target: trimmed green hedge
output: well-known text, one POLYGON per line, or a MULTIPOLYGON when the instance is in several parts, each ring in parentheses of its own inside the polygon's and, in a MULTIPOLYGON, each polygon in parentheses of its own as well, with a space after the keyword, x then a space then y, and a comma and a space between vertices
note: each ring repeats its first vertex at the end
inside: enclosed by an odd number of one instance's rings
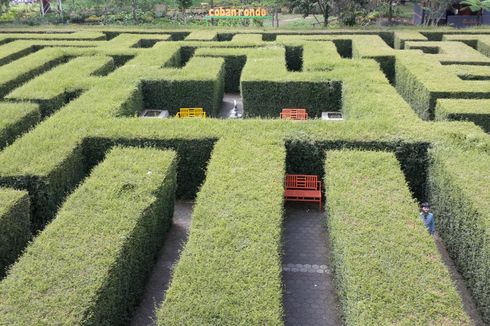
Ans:
POLYGON ((4 188, 0 188, 0 220, 0 279, 4 276, 10 264, 13 263, 24 248, 31 237, 29 214, 29 198, 27 192, 4 188))
POLYGON ((185 41, 217 41, 218 39, 218 34, 216 31, 206 30, 198 30, 196 31, 192 31, 185 39, 185 41))
POLYGON ((168 110, 171 115, 174 115, 182 108, 202 107, 210 117, 217 116, 220 109, 224 91, 224 78, 225 74, 224 65, 224 60, 220 58, 211 58, 195 57, 182 69, 169 69, 165 75, 165 79, 159 79, 157 74, 153 77, 148 77, 144 79, 142 87, 145 108, 151 109, 168 110))
POLYGON ((63 324, 78 325, 113 325, 127 322, 131 312, 143 290, 146 276, 172 218, 175 193, 175 154, 151 149, 119 149, 113 149, 102 164, 95 168, 90 177, 69 197, 52 223, 37 237, 0 285, 0 324, 16 325, 63 324))
POLYGON ((204 180, 208 162, 210 158, 216 139, 196 138, 198 139, 170 139, 166 140, 162 139, 131 139, 117 138, 116 134, 109 138, 94 138, 90 137, 85 139, 82 146, 85 166, 88 169, 94 166, 103 159, 108 150, 116 145, 123 146, 128 146, 149 147, 163 149, 172 149, 177 153, 178 159, 177 173, 178 183, 175 195, 179 198, 194 198, 204 180))
POLYGON ((405 43, 407 41, 426 41, 428 40, 426 36, 417 31, 413 31, 405 30, 403 31, 395 31, 394 34, 394 48, 397 49, 404 49, 405 43))
POLYGON ((437 224, 437 229, 457 267, 463 276, 481 313, 484 320, 490 324, 490 193, 487 188, 490 183, 490 155, 479 151, 454 148, 450 149, 439 146, 430 150, 431 162, 429 172, 429 187, 437 224))
POLYGON ((158 325, 283 325, 283 319, 281 281, 281 230, 283 207, 284 149, 264 138, 260 141, 251 142, 247 139, 237 137, 220 140, 215 146, 205 182, 197 198, 188 241, 174 270, 172 282, 165 296, 165 300, 158 312, 158 325))
MULTIPOLYGON (((45 47, 62 47, 64 57, 112 57, 116 66, 130 58, 125 64, 104 77, 92 76, 83 79, 91 83, 81 95, 0 152, 0 185, 29 190, 31 198, 31 215, 37 231, 54 216, 64 199, 114 144, 176 149, 180 160, 178 171, 178 195, 193 197, 202 181, 206 180, 198 197, 190 240, 176 269, 167 300, 159 313, 160 324, 282 324, 280 250, 280 228, 285 149, 290 153, 289 141, 300 143, 296 162, 287 158, 288 169, 297 162, 312 158, 309 168, 323 171, 321 157, 323 146, 337 145, 390 150, 395 152, 410 185, 419 200, 424 195, 426 147, 443 144, 475 150, 475 157, 490 151, 490 141, 487 135, 471 123, 445 122, 429 123, 421 121, 410 107, 389 83, 376 61, 381 56, 408 56, 400 60, 409 67, 408 78, 436 75, 438 79, 417 81, 407 92, 416 99, 421 93, 417 87, 425 87, 430 95, 423 105, 447 96, 477 97, 489 92, 483 87, 473 87, 482 81, 462 81, 457 75, 465 71, 474 75, 466 65, 442 65, 438 63, 486 63, 475 51, 464 52, 471 60, 455 55, 456 48, 448 44, 441 47, 450 52, 428 56, 417 50, 397 51, 384 44, 381 39, 389 40, 393 33, 366 32, 362 37, 355 31, 307 35, 303 32, 266 34, 258 45, 243 36, 240 42, 197 41, 157 42, 150 48, 136 48, 131 46, 149 46, 171 33, 173 40, 183 39, 190 31, 138 31, 138 35, 129 35, 133 30, 105 35, 120 35, 108 41, 72 41, 38 40, 12 42, 12 46, 32 46, 34 50, 45 47), (267 108, 275 100, 268 97, 277 86, 281 97, 297 96, 304 102, 306 96, 299 91, 291 96, 288 84, 320 89, 312 117, 324 110, 342 110, 346 121, 329 122, 316 119, 302 123, 272 119, 227 120, 223 119, 145 119, 137 117, 142 109, 155 105, 180 107, 179 97, 188 99, 184 105, 206 101, 211 113, 220 106, 223 87, 220 80, 233 81, 233 89, 239 89, 239 72, 243 66, 242 82, 254 83, 253 94, 242 94, 254 116, 277 116, 281 108, 267 108), (302 71, 287 71, 287 48, 302 48, 302 71), (336 85, 331 98, 321 87, 336 85), (346 59, 352 51, 354 35, 356 39, 354 59, 346 59), (207 161, 211 158, 211 167, 205 177, 207 161), (410 67, 411 56, 417 67, 410 67), (144 88, 151 84, 153 89, 149 92, 144 88), (271 42, 277 34, 278 42, 271 42)), ((226 40, 241 32, 227 31, 225 36, 217 32, 218 40, 226 40)), ((380 196, 386 196, 384 188, 379 188, 380 196)), ((409 209, 405 208, 400 216, 407 216, 409 209)), ((277 103, 298 106, 303 103, 277 103)), ((6 55, 6 49, 2 45, 0 52, 6 55)), ((464 170, 465 163, 455 166, 464 170)), ((395 180, 402 180, 399 171, 395 180)), ((404 198, 410 197, 404 189, 404 198)))
POLYGON ((395 52, 392 48, 387 45, 381 37, 377 36, 354 36, 352 40, 352 58, 371 58, 376 60, 379 64, 381 69, 391 83, 393 83, 395 76, 394 65, 395 57, 394 59, 395 52))
POLYGON ((55 66, 67 60, 62 49, 48 48, 36 52, 6 65, 0 67, 0 97, 4 96, 12 90, 30 79, 42 73, 51 69, 55 66))
POLYGON ((0 103, 0 150, 14 141, 16 137, 20 136, 24 132, 38 123, 41 118, 38 105, 31 103, 0 103))
POLYGON ((322 111, 340 111, 341 105, 342 83, 337 80, 332 80, 322 74, 287 72, 285 54, 285 49, 281 47, 272 47, 268 48, 260 48, 251 53, 243 70, 241 80, 241 91, 245 113, 249 117, 259 116, 277 118, 284 107, 299 107, 306 108, 310 118, 319 117, 322 111))
POLYGON ((235 34, 231 40, 233 42, 252 42, 258 44, 259 44, 263 41, 263 37, 262 34, 235 34))
POLYGON ((393 154, 378 152, 348 151, 330 151, 326 153, 325 178, 327 201, 327 218, 333 250, 334 273, 342 305, 343 315, 346 325, 385 325, 389 324, 452 325, 470 325, 471 323, 464 311, 461 301, 433 240, 418 217, 418 207, 411 197, 397 161, 393 154))
POLYGON ((101 32, 97 31, 75 31, 77 32, 57 33, 59 32, 53 33, 3 33, 0 34, 0 40, 4 39, 8 41, 13 40, 105 40, 106 38, 105 34, 101 32))
POLYGON ((427 200, 427 187, 426 183, 427 177, 428 159, 427 155, 428 143, 401 143, 395 140, 386 142, 376 141, 328 141, 301 139, 300 137, 286 141, 287 158, 286 161, 286 169, 287 173, 320 175, 323 179, 324 173, 325 151, 330 150, 351 149, 377 151, 388 151, 393 152, 400 163, 401 167, 406 179, 410 190, 414 197, 421 202, 427 200))
POLYGON ((59 66, 16 89, 6 96, 7 99, 26 100, 31 100, 39 102, 42 114, 44 116, 48 115, 61 107, 68 100, 70 95, 79 91, 93 87, 95 83, 93 75, 103 73, 104 70, 113 69, 113 58, 105 56, 83 56, 71 60, 66 64, 59 66))
POLYGON ((407 51, 400 51, 396 56, 396 87, 398 91, 419 115, 424 119, 434 119, 435 115, 434 110, 437 99, 444 98, 466 98, 470 99, 489 98, 488 86, 480 81, 464 81, 457 74, 462 69, 450 65, 476 65, 481 64, 486 65, 490 64, 490 59, 468 46, 459 42, 406 42, 406 47, 410 49, 415 48, 419 49, 429 47, 433 48, 440 54, 414 54, 407 51))
POLYGON ((485 132, 490 133, 490 100, 477 100, 459 99, 455 100, 447 99, 441 99, 437 101, 435 113, 435 120, 441 120, 470 121, 481 127, 485 132))

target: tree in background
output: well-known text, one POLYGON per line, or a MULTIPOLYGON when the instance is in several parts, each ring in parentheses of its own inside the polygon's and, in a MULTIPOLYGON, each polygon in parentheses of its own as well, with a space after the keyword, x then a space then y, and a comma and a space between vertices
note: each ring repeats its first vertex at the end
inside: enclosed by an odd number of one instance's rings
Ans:
POLYGON ((430 0, 428 1, 426 0, 422 2, 422 6, 426 13, 424 16, 424 25, 432 24, 433 26, 437 26, 440 20, 445 16, 447 8, 452 4, 453 0, 430 0))
POLYGON ((186 22, 186 18, 185 13, 186 9, 188 9, 192 4, 192 0, 177 0, 177 3, 178 7, 181 11, 183 15, 184 21, 185 24, 186 22))
POLYGON ((472 12, 477 12, 479 17, 480 16, 482 15, 482 11, 485 10, 490 11, 490 0, 466 0, 461 2, 462 5, 467 5, 465 6, 469 7, 472 12))
POLYGON ((297 8, 304 18, 308 16, 313 13, 318 8, 322 14, 323 18, 323 25, 325 28, 328 24, 328 21, 333 4, 332 0, 289 0, 289 7, 292 9, 297 8))
POLYGON ((11 0, 0 0, 0 14, 4 13, 5 12, 9 9, 10 1, 11 0))
POLYGON ((136 23, 137 19, 137 0, 131 0, 131 10, 133 19, 136 23))

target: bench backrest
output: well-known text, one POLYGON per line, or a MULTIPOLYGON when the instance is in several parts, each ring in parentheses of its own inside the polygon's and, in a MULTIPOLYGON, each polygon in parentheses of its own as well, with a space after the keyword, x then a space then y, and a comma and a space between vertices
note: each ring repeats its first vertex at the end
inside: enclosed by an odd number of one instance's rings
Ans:
POLYGON ((284 108, 280 114, 281 119, 304 120, 308 119, 308 115, 305 108, 284 108))
POLYGON ((205 118, 206 116, 206 112, 202 109, 204 108, 180 108, 180 109, 176 116, 180 118, 193 117, 201 117, 205 118))
POLYGON ((303 189, 320 190, 321 186, 321 182, 317 180, 319 179, 317 175, 308 175, 290 174, 286 174, 285 185, 286 189, 303 189))

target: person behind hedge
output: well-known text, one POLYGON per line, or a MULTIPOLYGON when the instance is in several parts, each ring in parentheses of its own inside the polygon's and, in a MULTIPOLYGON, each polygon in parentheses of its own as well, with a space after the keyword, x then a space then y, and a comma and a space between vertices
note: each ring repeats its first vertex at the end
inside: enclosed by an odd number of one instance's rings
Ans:
POLYGON ((421 218, 428 231, 430 235, 434 235, 435 233, 435 220, 433 215, 430 211, 430 205, 428 202, 424 202, 421 206, 420 218, 421 218))

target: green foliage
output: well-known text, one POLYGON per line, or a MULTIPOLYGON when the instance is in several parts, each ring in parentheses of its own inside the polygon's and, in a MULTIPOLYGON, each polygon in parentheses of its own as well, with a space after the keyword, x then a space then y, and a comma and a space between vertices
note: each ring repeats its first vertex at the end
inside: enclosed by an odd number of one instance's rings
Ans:
POLYGON ((0 149, 11 143, 21 134, 38 123, 41 117, 38 106, 30 103, 0 103, 0 149))
POLYGON ((1 74, 0 75, 0 96, 4 96, 10 92, 10 91, 19 86, 28 80, 42 73, 67 60, 62 50, 53 48, 50 48, 41 50, 0 67, 1 74))
MULTIPOLYGON (((53 34, 16 33, 29 40, 0 39, 0 50, 2 91, 39 102, 43 93, 49 100, 78 88, 80 97, 59 102, 62 107, 0 153, 0 185, 29 191, 34 231, 39 231, 52 219, 27 252, 15 266, 9 285, 24 271, 15 287, 15 296, 25 298, 19 306, 35 305, 52 297, 30 299, 20 280, 40 280, 52 269, 60 269, 52 276, 68 280, 71 288, 93 294, 120 300, 129 292, 138 293, 122 281, 103 281, 125 279, 139 250, 134 237, 106 237, 107 243, 126 250, 119 256, 131 261, 104 265, 95 281, 69 268, 93 267, 87 249, 99 232, 107 232, 131 199, 119 197, 113 206, 104 193, 112 181, 100 178, 100 191, 83 194, 100 167, 71 196, 53 221, 56 212, 73 190, 114 146, 152 147, 177 151, 177 196, 190 199, 197 195, 191 232, 159 316, 159 324, 217 324, 274 325, 283 323, 280 252, 283 177, 285 170, 323 174, 324 150, 348 148, 391 151, 380 159, 358 155, 347 161, 360 167, 352 174, 338 173, 352 184, 367 179, 377 186, 375 190, 362 183, 363 197, 352 193, 346 182, 341 192, 327 194, 327 204, 341 214, 344 210, 362 223, 369 222, 366 233, 338 232, 339 240, 357 236, 360 241, 344 241, 345 248, 368 252, 373 237, 391 241, 374 241, 375 257, 389 257, 388 262, 402 260, 402 266, 389 266, 376 275, 375 263, 364 256, 350 260, 362 287, 349 293, 374 294, 365 305, 345 306, 356 321, 369 320, 379 324, 425 321, 446 322, 438 317, 446 313, 450 324, 455 320, 465 324, 457 298, 430 240, 419 222, 405 182, 418 200, 425 198, 427 148, 441 145, 458 147, 476 161, 490 151, 489 137, 470 122, 423 122, 389 82, 396 75, 400 92, 414 107, 427 108, 441 96, 478 97, 489 91, 477 83, 461 79, 458 75, 482 77, 469 64, 485 64, 489 59, 459 42, 409 42, 420 35, 399 35, 398 46, 433 51, 438 54, 424 55, 418 50, 398 51, 390 47, 395 43, 394 32, 358 31, 323 33, 252 31, 246 35, 236 30, 139 30, 102 27, 85 36, 73 32, 73 40, 63 40, 69 33, 53 34), (275 119, 144 119, 137 116, 146 108, 169 109, 172 115, 183 106, 203 106, 211 116, 216 116, 224 89, 235 91, 241 88, 246 115, 275 119), (282 106, 307 106, 312 118, 324 111, 342 111, 345 121, 283 121, 276 118, 282 106), (416 291, 424 303, 434 300, 438 308, 421 317, 422 309, 412 309, 416 291), (60 261, 66 258, 60 246, 77 244, 69 249, 67 264, 49 265, 48 247, 60 261), (390 210, 399 220, 379 225, 378 213, 390 210), (99 207, 95 197, 111 208, 109 215, 102 217, 89 206, 99 207), (42 250, 36 269, 31 269, 32 250, 42 250), (382 272, 398 268, 410 272, 391 278, 382 272), (101 230, 93 226, 93 216, 100 217, 101 230), (364 279, 364 268, 371 273, 373 279, 364 279), (394 206, 383 204, 393 194, 394 206), (414 289, 407 289, 406 274, 414 289), (409 305, 402 305, 408 292, 409 305), (109 289, 97 292, 106 283, 109 289), (33 70, 42 75, 34 79, 33 70), (419 272, 429 271, 427 278, 419 272), (15 63, 22 63, 15 72, 15 63), (110 265, 115 274, 107 272, 110 265), (384 312, 381 306, 391 307, 384 312)), ((96 312, 86 318, 119 314, 117 309, 132 309, 107 298, 73 304, 96 312)), ((56 318, 67 305, 60 294, 52 311, 44 310, 44 316, 56 318)), ((21 323, 33 316, 30 306, 16 316, 21 323)), ((464 172, 466 162, 461 155, 450 163, 464 172)), ((486 202, 475 200, 474 206, 487 217, 486 202)), ((140 152, 122 155, 121 162, 140 158, 140 152)), ((442 38, 442 32, 423 32, 428 39, 442 38)), ((488 175, 485 165, 472 165, 478 174, 488 175)), ((477 36, 473 44, 481 48, 486 38, 477 36)), ((129 218, 120 224, 127 227, 138 218, 129 218)), ((151 268, 147 260, 138 267, 151 268)), ((64 292, 55 286, 54 296, 64 292)), ((117 256, 110 250, 108 259, 117 256)))
POLYGON ((4 276, 9 265, 14 262, 26 245, 31 236, 29 216, 29 197, 27 192, 3 188, 0 188, 0 202, 3 204, 0 207, 0 279, 4 276))
POLYGON ((345 323, 349 325, 362 324, 382 325, 394 323, 401 324, 421 324, 470 325, 471 323, 464 311, 461 301, 453 285, 449 274, 442 261, 435 244, 418 217, 418 207, 411 197, 396 159, 393 154, 377 152, 347 151, 330 151, 326 153, 325 180, 327 199, 327 220, 330 232, 333 252, 334 270, 342 306, 345 323))
POLYGON ((177 4, 180 10, 183 12, 187 9, 192 5, 192 0, 176 0, 177 2, 177 4))
POLYGON ((0 323, 5 324, 66 324, 111 325, 126 322, 144 287, 145 279, 171 220, 175 194, 175 171, 176 165, 174 153, 148 149, 124 149, 118 148, 109 153, 105 161, 94 170, 91 175, 68 199, 60 210, 56 219, 37 237, 0 285, 0 323), (29 288, 28 294, 23 290, 29 288))
POLYGON ((7 10, 8 10, 10 3, 10 1, 8 0, 0 0, 0 14, 1 14, 7 10))
POLYGON ((470 121, 481 127, 485 132, 490 133, 490 112, 487 110, 490 106, 490 100, 468 100, 461 99, 457 100, 447 99, 439 99, 437 103, 435 115, 436 120, 438 120, 470 121))
POLYGON ((437 227, 449 251, 472 294, 484 320, 490 320, 490 261, 490 204, 489 192, 485 190, 490 182, 489 155, 457 148, 446 148, 439 146, 430 151, 432 161, 429 170, 429 187, 435 215, 437 219, 437 227))
POLYGON ((86 88, 95 82, 97 78, 90 76, 104 73, 111 70, 113 66, 113 59, 105 56, 88 56, 84 57, 79 57, 69 61, 68 63, 55 68, 50 71, 18 88, 6 96, 7 99, 28 100, 34 100, 40 103, 42 115, 45 116, 50 114, 59 108, 75 93, 86 88))
MULTIPOLYGON (((192 226, 188 241, 175 268, 171 285, 166 294, 164 303, 158 312, 158 325, 264 325, 283 325, 283 319, 281 285, 281 254, 280 249, 283 202, 284 150, 269 140, 251 142, 246 139, 233 138, 217 142, 213 154, 213 159, 209 164, 206 181, 199 194, 194 208, 192 226)), ((258 128, 255 132, 260 138, 261 133, 258 128)))
POLYGON ((490 10, 490 0, 465 0, 460 2, 463 5, 467 5, 467 7, 469 7, 472 12, 480 12, 483 10, 490 10))

